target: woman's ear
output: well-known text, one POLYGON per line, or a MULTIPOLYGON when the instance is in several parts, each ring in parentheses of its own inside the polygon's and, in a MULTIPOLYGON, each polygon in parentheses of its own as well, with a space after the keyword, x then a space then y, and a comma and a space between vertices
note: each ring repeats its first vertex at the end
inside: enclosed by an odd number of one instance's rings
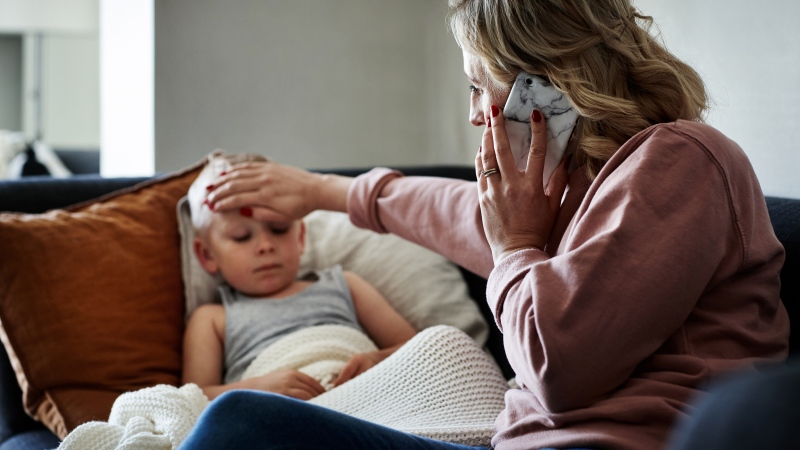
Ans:
POLYGON ((219 269, 217 264, 214 260, 213 255, 200 237, 195 237, 193 241, 193 250, 202 268, 208 273, 213 275, 217 273, 219 269))

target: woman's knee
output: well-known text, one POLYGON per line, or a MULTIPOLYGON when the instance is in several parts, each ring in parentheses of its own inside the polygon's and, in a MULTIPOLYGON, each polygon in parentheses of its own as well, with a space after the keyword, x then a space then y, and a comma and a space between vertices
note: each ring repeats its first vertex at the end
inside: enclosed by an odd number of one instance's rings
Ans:
POLYGON ((292 411, 297 408, 299 404, 305 404, 302 401, 271 393, 243 390, 233 390, 225 393, 213 400, 203 413, 202 419, 211 420, 218 426, 224 423, 243 425, 258 423, 260 424, 267 423, 279 426, 283 418, 293 415, 292 411))

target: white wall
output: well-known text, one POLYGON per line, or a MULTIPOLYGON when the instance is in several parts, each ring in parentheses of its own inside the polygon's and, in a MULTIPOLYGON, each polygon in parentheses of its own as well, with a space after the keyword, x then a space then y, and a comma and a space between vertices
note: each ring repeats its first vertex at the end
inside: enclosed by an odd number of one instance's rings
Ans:
POLYGON ((715 103, 708 121, 740 144, 752 162, 765 194, 800 199, 800 94, 800 3, 796 0, 766 0, 756 3, 743 0, 633 0, 641 11, 654 17, 670 50, 697 69, 704 78, 715 103))
MULTIPOLYGON (((43 37, 42 48, 42 134, 44 142, 56 148, 90 149, 95 150, 100 147, 100 105, 99 78, 99 56, 98 39, 96 34, 72 34, 50 33, 43 37)), ((32 137, 32 125, 29 119, 26 124, 32 137)))
POLYGON ((102 116, 100 124, 101 130, 101 150, 100 171, 103 176, 146 176, 155 173, 154 119, 154 5, 152 0, 99 0, 101 45, 100 84, 102 116))
POLYGON ((470 141, 467 121, 468 85, 462 72, 460 51, 445 27, 445 1, 407 0, 396 2, 365 0, 310 0, 289 2, 254 0, 223 2, 212 0, 169 0, 155 3, 155 114, 156 170, 161 171, 177 169, 195 161, 217 147, 232 152, 257 152, 284 163, 312 168, 449 163, 470 163, 480 141, 470 141))

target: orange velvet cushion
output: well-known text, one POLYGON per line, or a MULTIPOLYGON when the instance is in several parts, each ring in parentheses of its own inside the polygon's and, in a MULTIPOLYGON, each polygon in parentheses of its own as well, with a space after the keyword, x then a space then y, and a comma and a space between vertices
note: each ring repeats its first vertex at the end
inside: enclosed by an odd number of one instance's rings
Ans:
POLYGON ((175 206, 202 168, 199 164, 182 171, 144 183, 89 203, 37 215, 0 213, 0 336, 9 354, 22 390, 25 409, 61 438, 78 425, 91 420, 107 420, 113 401, 123 392, 160 384, 180 385, 184 303, 181 277, 180 242, 175 206))

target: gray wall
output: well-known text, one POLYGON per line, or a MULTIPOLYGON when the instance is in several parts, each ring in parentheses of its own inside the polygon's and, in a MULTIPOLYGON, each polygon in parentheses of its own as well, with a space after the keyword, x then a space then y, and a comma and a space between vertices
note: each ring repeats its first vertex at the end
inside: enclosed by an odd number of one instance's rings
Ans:
POLYGON ((8 130, 17 131, 21 130, 22 122, 22 35, 0 34, 0 130, 8 130))
POLYGON ((96 35, 88 34, 76 34, 50 33, 43 38, 43 67, 42 80, 43 98, 42 125, 44 141, 55 148, 100 149, 100 136, 99 43, 96 35))
POLYGON ((284 163, 312 168, 447 163, 470 163, 480 141, 467 122, 468 86, 462 70, 460 50, 446 29, 444 1, 307 0, 289 1, 239 0, 228 3, 210 0, 155 0, 155 142, 157 171, 171 170, 190 164, 217 147, 232 152, 257 152, 284 163))
MULTIPOLYGON (((258 152, 288 164, 318 168, 356 166, 455 163, 471 164, 481 135, 467 123, 467 84, 463 76, 460 51, 445 27, 446 1, 438 0, 381 1, 377 0, 297 0, 293 1, 239 0, 224 2, 209 0, 155 0, 155 116, 156 170, 163 171, 184 167, 218 147, 234 152, 258 152)), ((673 0, 633 0, 644 12, 655 16, 669 48, 700 71, 715 101, 708 121, 738 142, 749 156, 766 194, 800 198, 800 177, 794 176, 800 166, 800 127, 794 126, 800 119, 800 31, 800 2, 793 0, 768 0, 756 10, 746 0, 673 0)))

